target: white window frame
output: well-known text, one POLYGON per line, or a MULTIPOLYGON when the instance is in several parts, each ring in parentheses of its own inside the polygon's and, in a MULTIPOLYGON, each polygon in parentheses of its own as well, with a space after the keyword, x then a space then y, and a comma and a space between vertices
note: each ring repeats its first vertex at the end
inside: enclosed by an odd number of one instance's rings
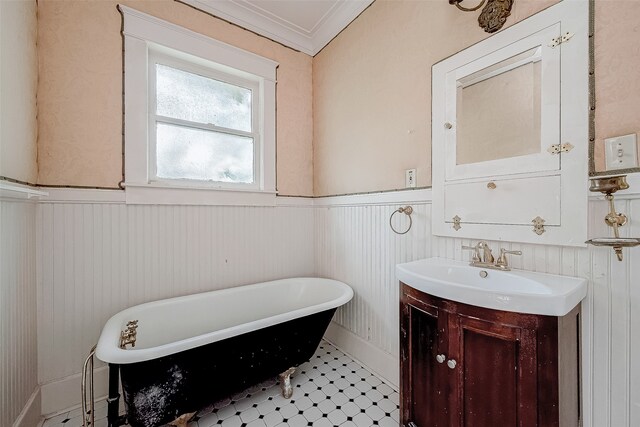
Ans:
POLYGON ((275 113, 276 62, 119 4, 119 8, 124 18, 124 129, 126 202, 136 204, 161 204, 256 205, 275 204, 275 140, 276 118, 275 113), (258 136, 254 141, 254 184, 210 182, 206 181, 157 179, 155 175, 155 120, 151 120, 156 110, 149 90, 156 88, 149 79, 156 69, 152 62, 157 58, 175 64, 181 69, 188 68, 206 76, 216 76, 220 80, 245 87, 250 86, 255 96, 252 100, 258 113, 252 115, 252 132, 258 136))

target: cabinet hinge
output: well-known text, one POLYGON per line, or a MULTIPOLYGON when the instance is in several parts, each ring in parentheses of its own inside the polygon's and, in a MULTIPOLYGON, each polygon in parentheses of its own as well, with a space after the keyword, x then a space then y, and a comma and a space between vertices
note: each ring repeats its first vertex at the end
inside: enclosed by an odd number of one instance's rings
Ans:
POLYGON ((567 32, 566 33, 562 35, 552 39, 550 44, 548 44, 549 47, 554 48, 560 45, 569 41, 574 35, 573 33, 567 32))
POLYGON ((565 143, 563 144, 559 144, 551 145, 547 150, 551 155, 559 154, 563 152, 567 153, 573 149, 575 147, 570 143, 565 143))

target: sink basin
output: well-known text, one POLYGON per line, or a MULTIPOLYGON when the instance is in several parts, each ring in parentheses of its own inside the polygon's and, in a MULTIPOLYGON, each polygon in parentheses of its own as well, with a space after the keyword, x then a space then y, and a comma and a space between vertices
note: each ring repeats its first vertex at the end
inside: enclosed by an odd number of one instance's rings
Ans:
POLYGON ((507 311, 542 315, 563 316, 573 309, 587 295, 587 279, 517 270, 501 271, 469 266, 467 263, 436 258, 431 258, 396 265, 396 275, 399 280, 415 289, 431 295, 475 306, 507 311), (486 277, 480 277, 483 271, 487 273, 486 277))

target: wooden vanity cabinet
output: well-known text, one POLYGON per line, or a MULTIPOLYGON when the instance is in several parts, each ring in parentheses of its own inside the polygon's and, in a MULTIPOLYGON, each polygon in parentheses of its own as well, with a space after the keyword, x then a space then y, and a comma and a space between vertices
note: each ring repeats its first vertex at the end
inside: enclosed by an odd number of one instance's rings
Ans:
POLYGON ((401 425, 408 427, 570 427, 579 426, 579 311, 578 307, 562 318, 509 312, 476 307, 432 296, 401 283, 400 319, 401 425))

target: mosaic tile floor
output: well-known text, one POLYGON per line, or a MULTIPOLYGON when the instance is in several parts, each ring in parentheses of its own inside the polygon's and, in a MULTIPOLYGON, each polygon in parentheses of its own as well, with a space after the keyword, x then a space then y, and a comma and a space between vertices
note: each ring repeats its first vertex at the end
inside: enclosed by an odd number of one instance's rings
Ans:
MULTIPOLYGON (((300 366, 292 377, 294 395, 289 401, 280 395, 280 388, 275 379, 251 388, 228 399, 219 402, 199 412, 188 427, 337 427, 398 427, 398 393, 392 388, 359 364, 324 340, 312 358, 300 366)), ((80 409, 55 416, 46 420, 43 427, 81 427, 80 409)), ((106 404, 104 400, 96 403, 96 427, 106 427, 106 404)))

